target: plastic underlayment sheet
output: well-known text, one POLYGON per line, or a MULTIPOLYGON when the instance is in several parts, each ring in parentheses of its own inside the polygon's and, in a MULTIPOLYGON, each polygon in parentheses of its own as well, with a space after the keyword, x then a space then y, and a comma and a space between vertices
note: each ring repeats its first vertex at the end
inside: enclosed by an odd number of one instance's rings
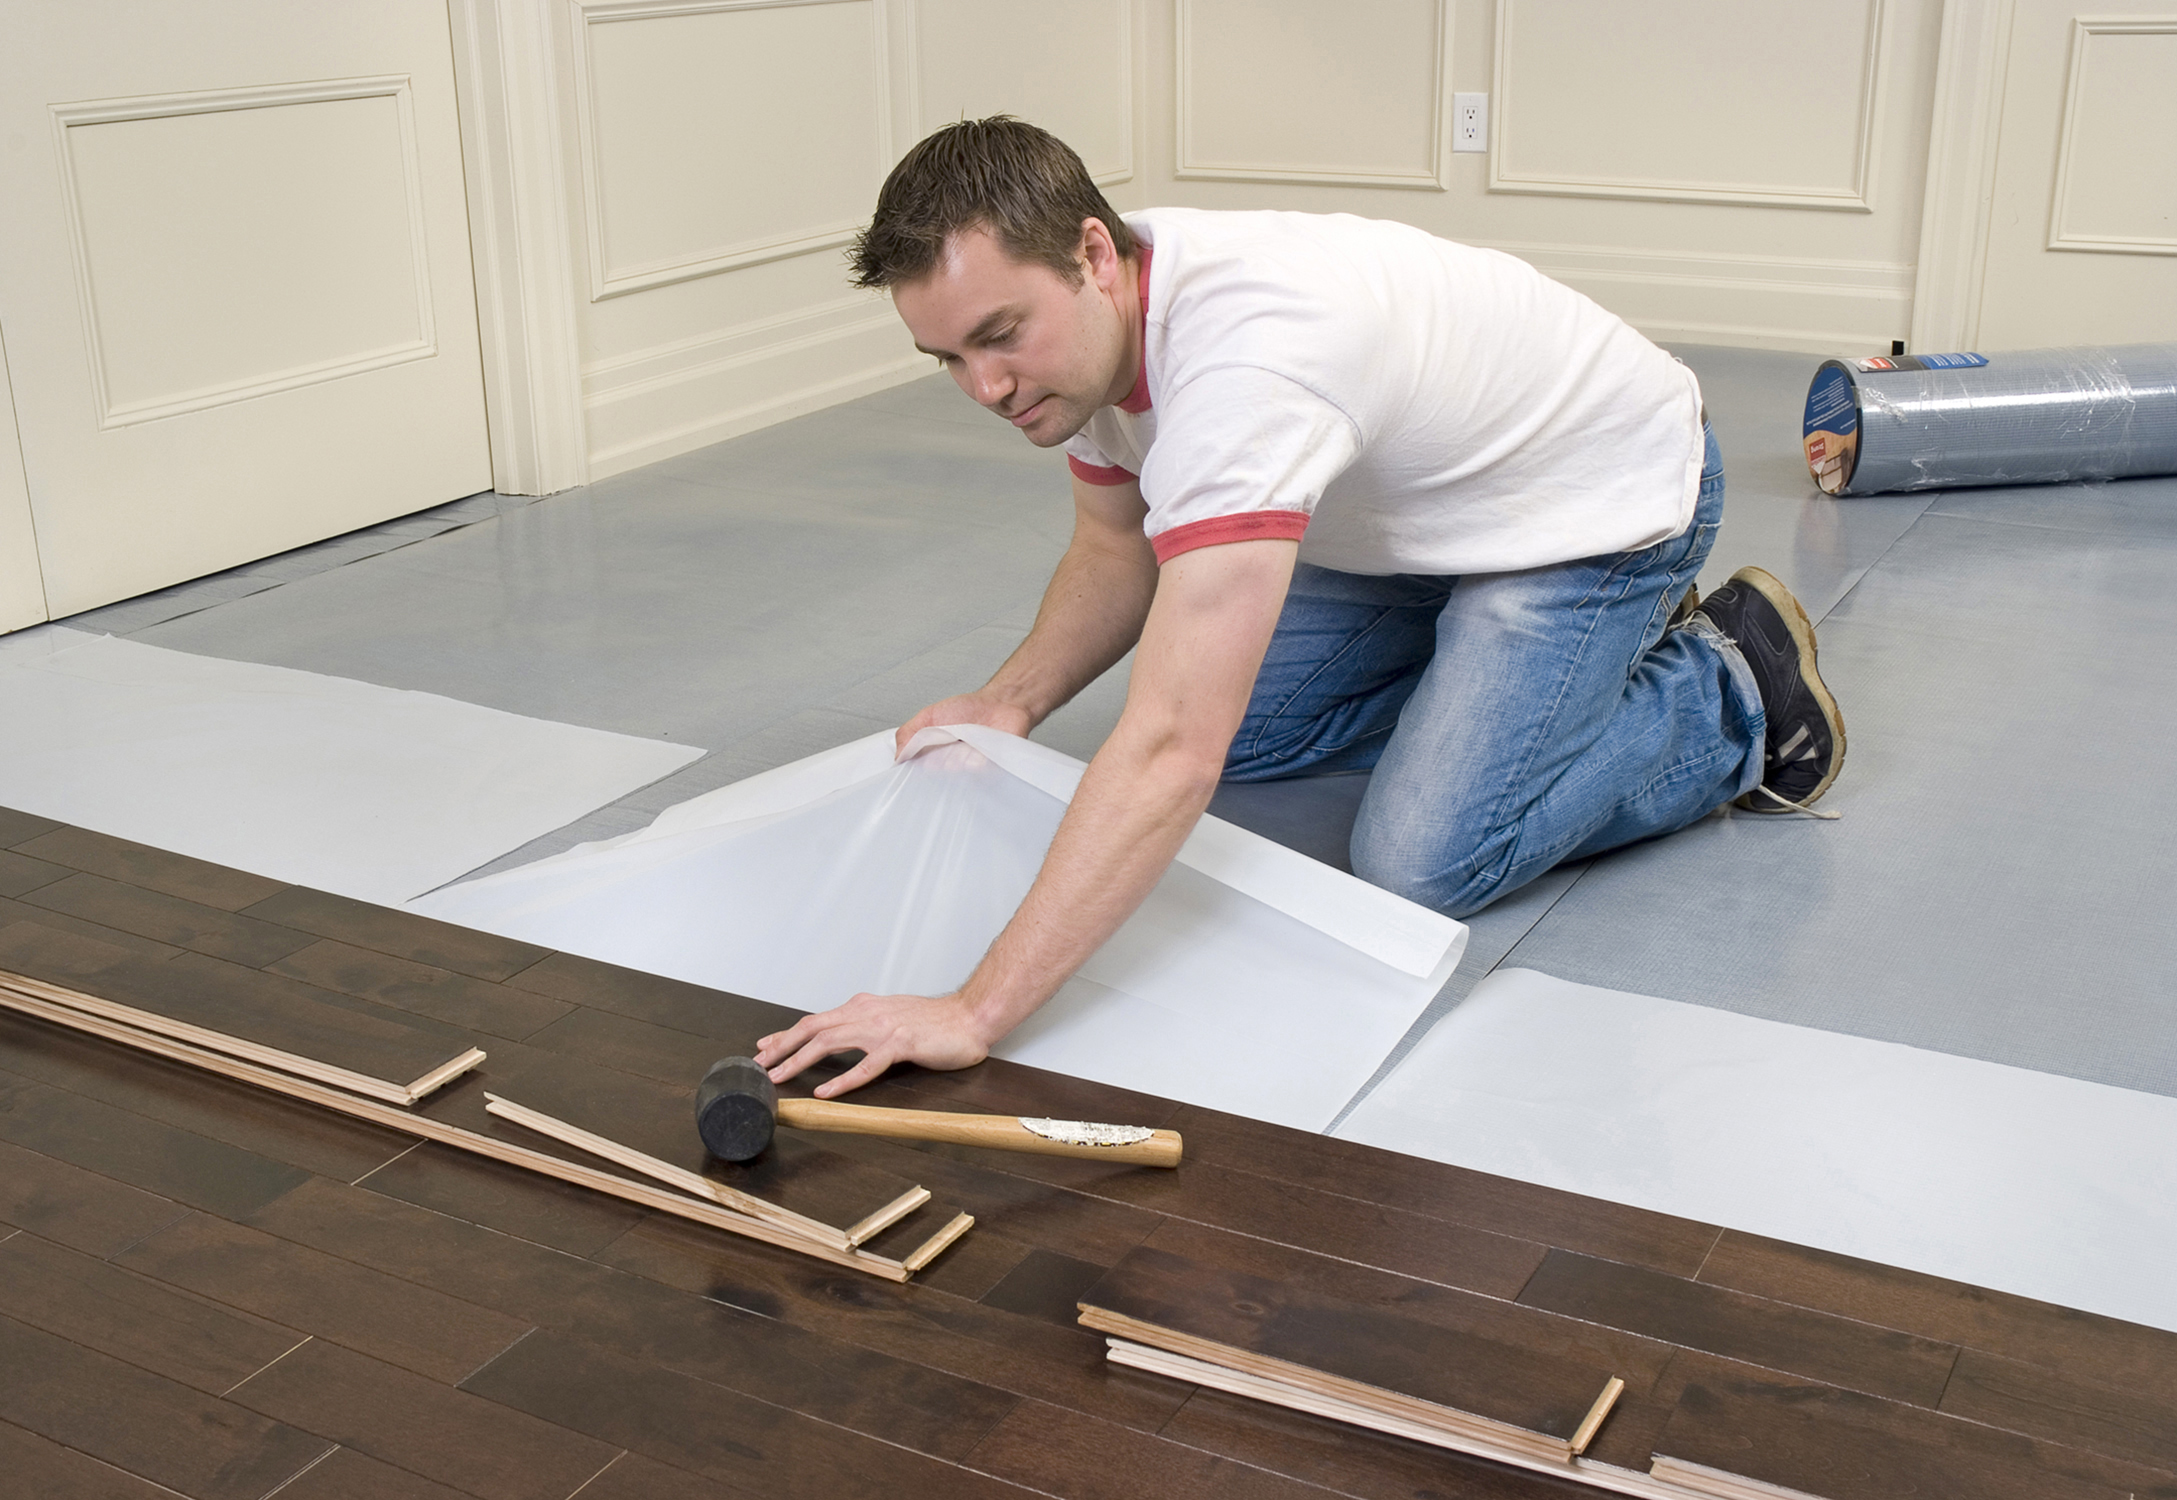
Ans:
POLYGON ((1334 1132, 1356 1141, 2177 1331, 2177 1099, 1558 980, 1527 970, 1498 970, 1434 1028, 1334 1132))
POLYGON ((0 805, 286 881, 391 906, 432 889, 697 759, 699 749, 529 718, 441 697, 278 667, 217 659, 51 627, 11 639, 0 652, 0 805))
MULTIPOLYGON (((434 893, 409 907, 425 915, 801 1009, 830 1009, 860 991, 941 994, 962 983, 1027 892, 1084 766, 1041 745, 976 726, 924 731, 898 763, 889 730, 682 803, 643 831, 434 893)), ((998 1046, 996 1056, 1307 1130, 1321 1130, 1367 1080, 1449 977, 1467 940, 1465 927, 1215 818, 1205 818, 1145 904, 1052 1001, 998 1046)))

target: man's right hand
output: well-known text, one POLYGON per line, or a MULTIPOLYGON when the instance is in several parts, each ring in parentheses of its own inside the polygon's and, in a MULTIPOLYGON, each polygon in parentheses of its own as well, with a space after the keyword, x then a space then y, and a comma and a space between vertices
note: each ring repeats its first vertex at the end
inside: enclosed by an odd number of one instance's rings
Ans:
POLYGON ((995 697, 981 694, 964 694, 950 697, 924 708, 895 732, 895 755, 899 755, 917 732, 932 725, 971 724, 987 726, 1023 738, 1035 724, 1026 709, 995 697))

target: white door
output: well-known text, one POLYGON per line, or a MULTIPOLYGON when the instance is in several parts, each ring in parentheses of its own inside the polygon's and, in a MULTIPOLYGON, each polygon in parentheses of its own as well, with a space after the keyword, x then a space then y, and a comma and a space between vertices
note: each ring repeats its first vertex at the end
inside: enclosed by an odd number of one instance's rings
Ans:
POLYGON ((2136 3, 2082 12, 2077 0, 2019 0, 2009 47, 1978 339, 1983 348, 2012 348, 2177 340, 2177 5, 2136 3))
POLYGON ((488 488, 491 482, 445 0, 194 0, 71 0, 69 4, 9 5, 0 59, 0 311, 46 602, 55 618, 488 488))

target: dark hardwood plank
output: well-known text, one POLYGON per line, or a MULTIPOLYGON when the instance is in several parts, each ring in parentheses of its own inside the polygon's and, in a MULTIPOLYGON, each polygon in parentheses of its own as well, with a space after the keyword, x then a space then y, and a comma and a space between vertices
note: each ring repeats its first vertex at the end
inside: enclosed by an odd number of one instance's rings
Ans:
MULTIPOLYGON (((455 1299, 572 1335, 629 1360, 676 1371, 910 1447, 941 1454, 961 1454, 1011 1406, 1014 1398, 983 1383, 695 1296, 644 1277, 523 1243, 321 1179, 253 1217, 252 1224, 301 1244, 316 1246, 455 1299)), ((891 1285, 760 1245, 747 1250, 831 1271, 846 1287, 891 1285)), ((748 1243, 703 1230, 738 1247, 748 1243)))
POLYGON ((469 1033, 420 1028, 403 1014, 287 978, 216 959, 189 955, 161 963, 120 953, 86 939, 22 923, 0 929, 0 967, 71 989, 385 1081, 404 1084, 428 1074, 469 1048, 469 1033))
POLYGON ((245 1226, 198 1215, 152 1235, 115 1259, 116 1265, 445 1382, 456 1381, 529 1331, 529 1323, 245 1226))
POLYGON ((1051 1405, 1030 1401, 1011 1414, 972 1456, 971 1468, 1067 1500, 1324 1500, 1326 1492, 1316 1486, 1154 1435, 1120 1427, 1051 1405))
POLYGON ((0 1400, 0 1419, 200 1500, 257 1500, 321 1455, 329 1445, 315 1437, 64 1339, 0 1316, 0 1400))
POLYGON ((677 1372, 624 1358, 558 1333, 542 1331, 524 1340, 461 1384, 463 1389, 671 1465, 779 1500, 990 1500, 1024 1493, 1011 1485, 965 1471, 941 1459, 883 1442, 677 1372))
POLYGON ((534 965, 550 951, 539 947, 348 898, 301 887, 290 887, 247 908, 245 914, 291 929, 488 981, 504 980, 534 965))
POLYGON ((1940 1404, 1944 1412, 2005 1429, 2177 1472, 2177 1386, 2149 1384, 2119 1388, 2085 1381, 1969 1348, 1961 1356, 1940 1404))
POLYGON ((74 1165, 6 1142, 0 1142, 0 1221, 99 1258, 109 1256, 189 1212, 184 1206, 74 1165))
POLYGON ((302 1342, 304 1334, 173 1289, 26 1233, 0 1244, 0 1313, 210 1394, 222 1395, 302 1342))
POLYGON ((1897 1400, 1930 1407, 1938 1402, 1958 1352, 1956 1347, 1643 1269, 1553 1250, 1517 1299, 1521 1302, 1675 1344, 1897 1400))
POLYGON ((173 1492, 5 1421, 0 1421, 0 1475, 5 1475, 13 1493, 38 1500, 172 1500, 173 1492))
POLYGON ((39 927, 76 934, 141 956, 156 959, 168 959, 178 956, 183 950, 175 946, 43 908, 26 905, 19 901, 0 896, 0 928, 26 922, 39 927))
POLYGON ((0 897, 14 897, 56 882, 73 873, 64 866, 49 863, 12 851, 0 850, 0 897))
POLYGON ((1066 1327, 1077 1325, 1079 1300, 1107 1274, 1109 1267, 1040 1248, 1032 1251, 981 1299, 984 1305, 1066 1327))
POLYGON ((21 853, 125 884, 176 897, 189 902, 233 912, 262 901, 285 888, 282 882, 149 846, 66 825, 16 846, 21 853))
POLYGON ((0 1069, 106 1104, 133 1116, 157 1121, 298 1169, 352 1180, 414 1145, 414 1138, 35 1019, 0 1010, 0 1069))
POLYGON ((514 986, 580 1005, 727 1042, 723 1055, 745 1054, 756 1038, 790 1024, 803 1013, 789 1008, 564 953, 553 953, 509 980, 514 986))
POLYGON ((568 1013, 573 1007, 558 1001, 463 974, 325 938, 268 966, 270 972, 468 1030, 516 1040, 524 1039, 568 1013))
POLYGON ((227 1399, 293 1427, 338 1441, 343 1447, 488 1500, 562 1500, 614 1458, 618 1448, 321 1340, 314 1340, 234 1388, 227 1399))
POLYGON ((238 1217, 306 1181, 308 1173, 243 1150, 66 1091, 0 1074, 0 1139, 211 1213, 238 1217))
POLYGON ((753 1492, 723 1485, 635 1453, 625 1452, 580 1491, 580 1500, 741 1500, 753 1492))
POLYGON ((1460 1500, 1595 1500, 1601 1492, 1573 1480, 1545 1475, 1351 1425, 1204 1388, 1197 1391, 1159 1435, 1170 1441, 1224 1456, 1364 1500, 1409 1500, 1421 1496, 1456 1496, 1460 1500))
POLYGON ((31 891, 22 898, 24 904, 139 935, 166 944, 255 967, 274 961, 313 942, 311 937, 257 919, 90 874, 77 874, 31 891))
POLYGON ((2129 1491, 2075 1477, 2048 1466, 2032 1446, 2005 1434, 1927 1413, 1915 1431, 1858 1423, 1834 1390, 1698 1383, 1688 1386, 1654 1453, 1832 1500, 1893 1500, 1904 1494, 1919 1500, 2127 1500, 2129 1491))
POLYGON ((1065 1327, 964 1300, 927 1284, 924 1277, 902 1288, 803 1259, 747 1254, 696 1227, 661 1218, 640 1225, 599 1255, 602 1260, 654 1280, 800 1328, 1014 1393, 1087 1412, 1126 1425, 1155 1431, 1179 1408, 1187 1390, 1166 1380, 1106 1363, 1102 1338, 1077 1326, 1065 1327))
POLYGON ((345 1448, 336 1449, 277 1491, 279 1500, 467 1500, 462 1493, 345 1448))
POLYGON ((568 1006, 566 1014, 527 1039, 529 1045, 568 1056, 589 1059, 607 1067, 679 1086, 698 1083, 713 1063, 725 1056, 749 1055, 753 1044, 738 1047, 726 1041, 584 1006, 568 1006))
POLYGON ((1701 1281, 1977 1349, 2102 1384, 2177 1389, 2177 1334, 1847 1256, 1727 1230, 1700 1274, 1701 1281))
POLYGON ((1146 1248, 1133 1252, 1081 1299, 1083 1303, 1154 1327, 1495 1421, 1524 1431, 1569 1441, 1615 1372, 1408 1316, 1398 1309, 1331 1298, 1291 1285, 1146 1248))
POLYGON ((0 807, 0 847, 12 847, 68 825, 10 808, 0 807))
POLYGON ((593 1191, 427 1141, 358 1181, 360 1187, 442 1214, 575 1255, 589 1256, 649 1217, 649 1211, 593 1191))
POLYGON ((1684 1276, 1692 1276, 1722 1232, 1713 1226, 1188 1105, 1166 1123, 1184 1135, 1188 1160, 1223 1166, 1449 1222, 1684 1276))

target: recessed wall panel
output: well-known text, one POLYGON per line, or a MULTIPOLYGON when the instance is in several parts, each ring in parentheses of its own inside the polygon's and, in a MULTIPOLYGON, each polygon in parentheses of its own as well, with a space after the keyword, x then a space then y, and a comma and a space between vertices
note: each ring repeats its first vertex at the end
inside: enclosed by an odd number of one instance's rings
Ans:
POLYGON ((2177 18, 2158 22, 2076 22, 2049 248, 2177 255, 2177 18))
POLYGON ((1442 0, 1373 0, 1364 5, 1294 4, 1271 0, 1177 0, 1178 176, 1428 187, 1442 186, 1449 8, 1442 0))
POLYGON ((431 331, 403 83, 359 96, 258 103, 248 96, 209 110, 181 101, 116 102, 85 111, 56 110, 87 343, 105 427, 156 418, 430 353, 431 331))
POLYGON ((1130 0, 1090 0, 1064 5, 1025 4, 1020 0, 917 0, 914 12, 918 136, 957 120, 1008 112, 1046 128, 1075 148, 1094 177, 1106 183, 1126 179, 1133 170, 1130 0))
POLYGON ((1615 0, 1498 0, 1492 190, 1865 209, 1881 22, 1880 0, 1665 0, 1638 6, 1615 0))
POLYGON ((710 3, 577 9, 578 117, 582 133, 594 296, 608 296, 838 244, 865 218, 889 162, 878 13, 874 0, 755 4, 710 3))

